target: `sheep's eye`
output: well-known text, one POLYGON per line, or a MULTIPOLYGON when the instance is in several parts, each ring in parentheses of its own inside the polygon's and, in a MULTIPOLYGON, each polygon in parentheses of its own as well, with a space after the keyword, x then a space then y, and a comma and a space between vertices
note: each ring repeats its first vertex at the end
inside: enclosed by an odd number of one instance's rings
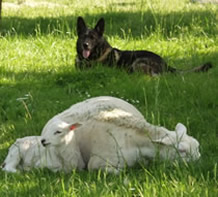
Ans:
POLYGON ((56 135, 57 134, 63 133, 60 131, 56 131, 54 134, 56 135))

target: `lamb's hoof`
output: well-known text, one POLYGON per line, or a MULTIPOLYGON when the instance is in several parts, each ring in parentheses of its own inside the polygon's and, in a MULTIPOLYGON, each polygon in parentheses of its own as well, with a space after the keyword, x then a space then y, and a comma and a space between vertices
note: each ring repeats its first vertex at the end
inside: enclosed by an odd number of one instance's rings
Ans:
POLYGON ((9 168, 6 166, 3 168, 2 169, 3 171, 11 173, 16 173, 18 171, 14 168, 9 168))

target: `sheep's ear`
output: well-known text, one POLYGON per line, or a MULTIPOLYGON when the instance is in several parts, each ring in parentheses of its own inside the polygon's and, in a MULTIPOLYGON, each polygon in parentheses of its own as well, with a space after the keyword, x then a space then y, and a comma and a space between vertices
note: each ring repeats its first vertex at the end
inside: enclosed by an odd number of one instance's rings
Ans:
POLYGON ((72 130, 74 130, 81 126, 83 124, 77 123, 73 123, 75 124, 70 124, 69 128, 70 132, 72 130))
POLYGON ((180 139, 183 135, 187 134, 187 128, 185 127, 186 126, 181 123, 178 123, 175 128, 175 130, 179 138, 180 136, 180 139))

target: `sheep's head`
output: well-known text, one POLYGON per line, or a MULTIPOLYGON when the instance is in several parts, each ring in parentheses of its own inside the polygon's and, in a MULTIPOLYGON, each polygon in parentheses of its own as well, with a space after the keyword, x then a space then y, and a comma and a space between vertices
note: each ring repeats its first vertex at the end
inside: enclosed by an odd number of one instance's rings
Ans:
POLYGON ((70 124, 69 124, 63 121, 58 120, 50 124, 47 129, 50 132, 46 132, 45 135, 42 135, 42 139, 41 142, 43 146, 46 146, 51 145, 56 146, 64 144, 66 145, 70 143, 74 135, 74 131, 79 127, 82 125, 78 123, 70 124))
POLYGON ((187 134, 187 129, 183 124, 179 123, 178 123, 175 128, 175 132, 171 132, 167 133, 163 138, 153 141, 156 143, 158 143, 162 146, 160 149, 160 157, 170 159, 176 159, 180 158, 185 161, 196 160, 200 158, 199 146, 199 142, 194 138, 188 135, 187 134))

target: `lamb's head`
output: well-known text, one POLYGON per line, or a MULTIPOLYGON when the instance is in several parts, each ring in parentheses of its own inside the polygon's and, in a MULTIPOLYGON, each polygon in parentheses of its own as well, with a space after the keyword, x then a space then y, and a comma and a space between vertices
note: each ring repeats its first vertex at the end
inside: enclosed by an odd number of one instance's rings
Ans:
POLYGON ((63 121, 58 120, 58 121, 53 122, 49 125, 48 125, 47 129, 48 133, 47 131, 43 136, 42 134, 42 138, 41 142, 43 146, 54 145, 52 146, 57 146, 65 144, 65 145, 69 144, 74 136, 74 131, 82 125, 78 123, 70 124, 69 124, 63 121))
POLYGON ((162 138, 154 141, 156 142, 162 145, 163 145, 160 149, 160 157, 170 159, 176 159, 180 158, 185 161, 191 161, 196 160, 200 158, 199 146, 199 142, 194 138, 188 135, 187 136, 187 131, 186 127, 182 124, 178 123, 175 128, 175 132, 169 132, 162 138))

